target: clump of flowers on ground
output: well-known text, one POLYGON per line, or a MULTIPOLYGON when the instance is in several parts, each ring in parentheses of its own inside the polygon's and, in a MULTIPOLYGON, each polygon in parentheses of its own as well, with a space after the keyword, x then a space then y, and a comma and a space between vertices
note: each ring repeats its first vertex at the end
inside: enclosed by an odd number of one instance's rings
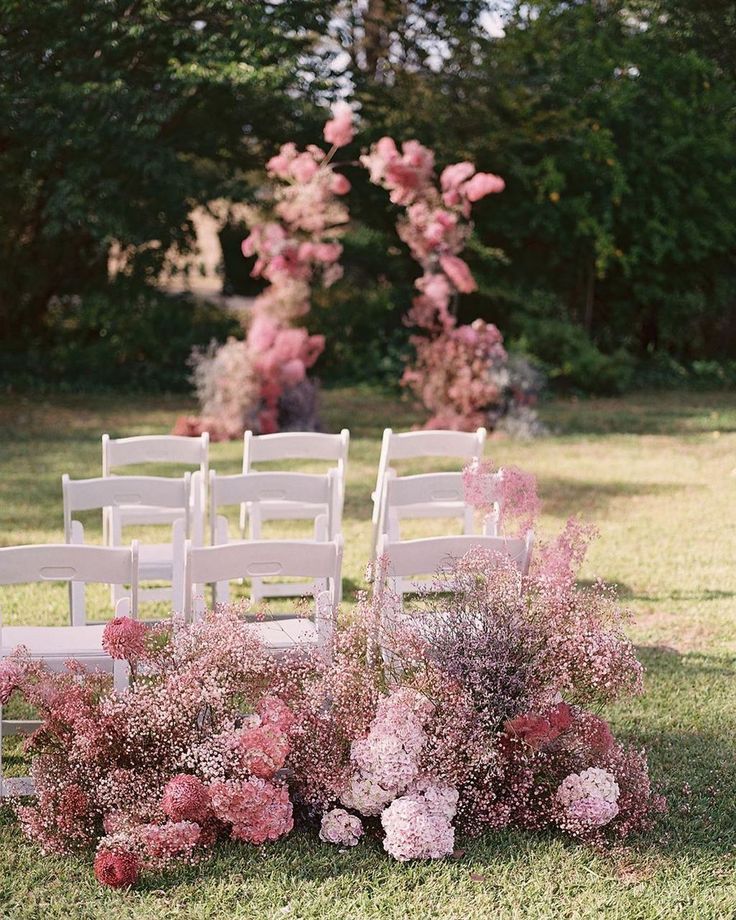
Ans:
MULTIPOLYGON (((0 663, 0 704, 17 691, 39 710, 43 724, 26 742, 36 788, 36 801, 15 803, 23 832, 49 854, 94 847, 94 873, 101 883, 117 888, 134 884, 143 874, 202 859, 224 838, 255 847, 278 842, 300 822, 327 843, 350 849, 366 838, 381 838, 386 853, 400 861, 441 858, 454 852, 457 834, 477 835, 508 827, 556 830, 601 848, 649 828, 665 803, 651 785, 645 753, 620 743, 600 713, 604 705, 642 691, 642 668, 623 629, 627 617, 606 585, 579 586, 576 579, 594 530, 572 518, 559 536, 541 545, 526 575, 508 557, 478 548, 446 563, 429 586, 404 602, 379 580, 361 599, 353 623, 335 633, 329 654, 298 649, 276 660, 269 656, 234 609, 218 610, 192 625, 152 626, 119 617, 106 626, 103 643, 110 656, 128 661, 132 681, 125 691, 112 690, 111 678, 70 661, 66 673, 52 672, 20 651, 0 663)), ((500 501, 502 527, 512 533, 536 522, 540 506, 533 478, 522 472, 475 465, 466 472, 467 495, 481 511, 500 501)))

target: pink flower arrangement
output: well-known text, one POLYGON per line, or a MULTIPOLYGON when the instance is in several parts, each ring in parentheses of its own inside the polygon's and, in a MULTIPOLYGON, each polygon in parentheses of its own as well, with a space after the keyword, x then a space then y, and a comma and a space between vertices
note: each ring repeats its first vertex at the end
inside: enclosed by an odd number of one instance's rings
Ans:
POLYGON ((349 813, 343 809, 336 808, 322 815, 319 837, 322 841, 345 847, 352 847, 356 845, 364 833, 362 823, 358 817, 349 813))
MULTIPOLYGON (((270 214, 250 209, 251 232, 241 244, 244 258, 257 257, 251 274, 268 282, 268 287, 255 299, 244 342, 232 339, 219 349, 193 354, 195 384, 202 409, 201 419, 182 418, 176 425, 181 433, 197 433, 207 429, 218 439, 239 437, 246 428, 265 434, 278 431, 283 421, 284 406, 283 397, 293 391, 309 391, 313 398, 302 400, 302 407, 313 406, 314 389, 306 374, 324 350, 324 338, 292 324, 309 313, 312 287, 318 283, 328 288, 342 276, 340 235, 348 219, 348 211, 341 199, 351 190, 348 178, 336 172, 332 161, 336 150, 351 142, 354 135, 354 116, 349 104, 338 104, 324 127, 324 138, 331 146, 329 153, 314 144, 301 151, 292 143, 285 144, 267 163, 267 173, 275 187, 270 214)), ((306 416, 288 420, 290 427, 314 427, 317 419, 306 416)))
MULTIPOLYGON (((14 806, 23 832, 46 853, 61 854, 98 845, 93 871, 101 884, 125 888, 145 873, 203 859, 221 838, 259 846, 288 836, 300 815, 321 818, 320 839, 353 848, 369 828, 382 828, 384 850, 398 861, 441 858, 453 852, 456 830, 474 834, 505 827, 558 830, 601 847, 648 828, 666 804, 653 790, 644 753, 622 746, 595 708, 641 690, 642 669, 622 628, 626 616, 606 586, 578 587, 574 577, 591 534, 570 524, 531 573, 523 578, 509 558, 477 549, 444 565, 431 590, 404 601, 402 618, 393 617, 397 600, 388 592, 362 596, 354 625, 337 631, 332 658, 310 651, 270 659, 234 610, 223 609, 175 629, 123 621, 109 624, 108 643, 131 663, 145 661, 145 672, 125 692, 113 692, 111 678, 70 661, 67 672, 54 672, 22 653, 0 662, 0 682, 5 700, 15 691, 40 712, 43 726, 27 740, 37 800, 14 806), (387 655, 381 662, 367 662, 368 638, 377 638, 387 655)), ((531 490, 519 476, 503 502, 529 510, 531 490)), ((472 480, 483 502, 490 501, 485 482, 472 480)))
POLYGON ((457 295, 477 291, 477 284, 468 265, 460 256, 472 229, 469 220, 473 203, 504 188, 503 180, 492 174, 476 172, 474 164, 466 161, 450 165, 441 172, 438 189, 435 178, 433 153, 416 141, 404 142, 400 152, 392 138, 383 137, 360 160, 369 169, 371 181, 388 189, 392 203, 406 207, 405 215, 398 222, 398 233, 424 271, 415 283, 419 292, 407 316, 407 322, 419 327, 422 333, 411 338, 417 357, 405 370, 401 383, 414 392, 432 415, 426 427, 470 430, 488 422, 489 411, 499 403, 501 394, 494 372, 506 359, 501 336, 496 327, 478 320, 471 325, 458 326, 450 307, 457 295))

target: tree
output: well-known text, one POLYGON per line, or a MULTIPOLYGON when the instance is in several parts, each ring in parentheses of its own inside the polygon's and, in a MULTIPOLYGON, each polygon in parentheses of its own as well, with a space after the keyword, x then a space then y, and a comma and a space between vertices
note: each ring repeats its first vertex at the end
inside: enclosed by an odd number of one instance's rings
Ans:
POLYGON ((40 333, 51 297, 82 292, 105 282, 107 255, 113 239, 135 257, 129 269, 143 278, 157 275, 171 246, 187 252, 194 242, 188 215, 193 206, 220 196, 242 199, 248 193, 246 175, 285 134, 295 135, 294 122, 309 133, 311 103, 322 84, 324 56, 315 52, 315 36, 326 32, 330 4, 324 0, 248 0, 115 0, 92 4, 62 0, 9 0, 4 4, 0 36, 0 192, 4 201, 0 219, 0 336, 23 330, 40 333))

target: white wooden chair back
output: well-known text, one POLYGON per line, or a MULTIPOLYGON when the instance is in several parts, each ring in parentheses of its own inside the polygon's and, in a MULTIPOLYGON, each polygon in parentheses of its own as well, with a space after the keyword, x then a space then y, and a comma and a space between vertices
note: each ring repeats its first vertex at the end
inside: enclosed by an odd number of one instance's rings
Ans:
MULTIPOLYGON (((199 487, 198 504, 200 521, 193 518, 195 532, 200 529, 203 535, 204 525, 203 516, 207 501, 206 491, 208 482, 209 460, 209 434, 205 432, 196 438, 171 435, 150 435, 111 439, 108 434, 102 434, 102 477, 116 476, 116 470, 142 464, 155 463, 189 466, 191 472, 199 472, 199 477, 194 481, 199 487)), ((152 524, 173 523, 175 517, 171 510, 156 504, 146 507, 139 505, 132 507, 122 506, 114 513, 122 519, 122 524, 152 524)), ((105 515, 105 542, 108 544, 109 518, 105 515)), ((194 503, 191 511, 194 516, 194 503)))
MULTIPOLYGON (((350 434, 348 429, 344 429, 338 434, 331 434, 315 432, 286 432, 268 435, 255 436, 251 431, 244 432, 242 473, 247 474, 253 472, 253 464, 289 460, 318 461, 332 462, 336 474, 338 489, 337 502, 330 524, 330 539, 340 533, 344 501, 350 434)), ((278 500, 262 501, 260 520, 285 519, 313 519, 320 513, 319 508, 305 500, 286 504, 278 500)), ((248 508, 246 503, 242 503, 240 520, 241 534, 245 534, 248 508)))
MULTIPOLYGON (((129 615, 136 618, 138 614, 138 543, 134 541, 128 548, 117 548, 60 544, 45 544, 0 548, 0 585, 26 584, 44 582, 64 582, 86 584, 130 585, 129 615)), ((72 625, 82 627, 86 625, 85 609, 81 604, 74 613, 72 625)))
POLYGON ((324 542, 276 541, 256 541, 197 548, 187 542, 184 572, 185 593, 183 609, 187 619, 198 618, 204 611, 203 591, 205 584, 214 583, 216 587, 214 602, 225 603, 228 582, 243 577, 251 578, 273 576, 309 578, 315 598, 327 591, 328 603, 321 607, 315 623, 316 635, 321 646, 327 644, 334 634, 342 560, 342 538, 324 542))
POLYGON ((457 459, 465 463, 471 459, 482 459, 486 436, 486 429, 481 427, 474 432, 461 432, 449 430, 419 431, 396 433, 390 428, 384 429, 375 489, 373 494, 372 539, 371 552, 374 557, 379 537, 385 530, 386 479, 391 463, 395 461, 422 458, 438 458, 457 459))
POLYGON ((385 534, 379 542, 378 553, 380 564, 375 589, 381 591, 386 583, 400 596, 428 586, 429 582, 420 580, 418 576, 433 576, 453 558, 459 558, 473 548, 479 548, 488 552, 508 556, 518 567, 522 575, 526 575, 529 569, 533 545, 533 531, 528 531, 526 535, 520 538, 473 535, 462 535, 401 541, 393 541, 385 534))
MULTIPOLYGON (((393 541, 401 539, 400 526, 402 518, 455 518, 461 520, 464 534, 470 535, 476 532, 474 508, 466 503, 462 472, 432 473, 398 477, 393 469, 388 469, 385 481, 385 504, 384 523, 385 531, 393 541)), ((484 517, 483 534, 493 536, 497 533, 498 507, 484 517)))
POLYGON ((221 507, 236 505, 247 506, 252 538, 260 537, 261 508, 269 502, 303 503, 321 507, 321 513, 315 520, 315 539, 325 540, 332 531, 334 518, 339 512, 340 488, 337 470, 333 468, 324 475, 316 474, 281 472, 253 472, 237 475, 219 476, 214 469, 210 471, 210 534, 212 544, 229 543, 227 519, 217 513, 221 507))
MULTIPOLYGON (((181 595, 182 572, 173 565, 173 559, 182 555, 184 541, 191 536, 199 546, 202 542, 199 472, 192 474, 188 472, 181 478, 142 476, 122 476, 102 477, 83 480, 71 480, 67 474, 62 477, 65 540, 69 543, 84 544, 84 530, 81 523, 73 518, 75 512, 102 509, 103 513, 109 512, 108 543, 114 547, 123 546, 123 524, 135 522, 135 511, 140 509, 143 522, 147 521, 151 507, 155 506, 156 512, 165 513, 172 525, 171 546, 164 544, 151 549, 161 559, 151 560, 146 544, 141 547, 139 565, 139 579, 171 580, 172 588, 140 588, 140 598, 147 600, 169 600, 181 595), (193 523, 199 521, 199 526, 195 529, 193 523), (125 518, 119 512, 125 510, 125 518)), ((73 619, 75 608, 84 601, 79 585, 71 584, 70 589, 70 602, 73 619)), ((128 594, 121 586, 114 586, 112 592, 113 602, 117 603, 128 594)))

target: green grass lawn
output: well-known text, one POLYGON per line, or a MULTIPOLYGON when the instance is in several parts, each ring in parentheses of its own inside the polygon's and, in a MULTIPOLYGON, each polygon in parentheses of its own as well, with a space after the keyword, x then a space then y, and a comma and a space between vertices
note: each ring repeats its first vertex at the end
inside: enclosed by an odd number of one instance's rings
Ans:
MULTIPOLYGON (((373 841, 344 854, 306 834, 267 848, 223 847, 212 862, 182 870, 123 894, 100 889, 92 875, 90 858, 44 858, 20 836, 7 809, 0 812, 0 917, 21 920, 44 918, 166 920, 170 918, 438 918, 689 918, 736 918, 736 394, 677 394, 548 404, 542 412, 554 435, 531 443, 491 438, 485 452, 499 463, 521 465, 537 474, 544 503, 543 530, 550 532, 574 512, 596 522, 601 532, 581 575, 615 582, 633 613, 631 632, 647 669, 646 696, 608 712, 617 734, 648 749, 653 776, 670 800, 670 810, 655 831, 624 849, 601 855, 572 842, 541 834, 493 832, 480 841, 460 841, 464 856, 443 862, 403 866, 390 860, 373 841)), ((117 436, 169 431, 177 414, 191 409, 184 400, 129 397, 23 398, 0 396, 0 541, 2 545, 63 539, 60 478, 99 475, 101 432, 117 436)), ((409 404, 370 391, 338 390, 324 393, 327 430, 350 427, 352 438, 344 527, 346 603, 362 581, 370 535, 370 497, 384 424, 400 430, 419 421, 409 404)), ((66 616, 66 594, 45 589, 7 591, 0 599, 7 622, 63 623, 66 616)), ((213 445, 213 466, 222 473, 239 471, 240 445, 213 445)))

